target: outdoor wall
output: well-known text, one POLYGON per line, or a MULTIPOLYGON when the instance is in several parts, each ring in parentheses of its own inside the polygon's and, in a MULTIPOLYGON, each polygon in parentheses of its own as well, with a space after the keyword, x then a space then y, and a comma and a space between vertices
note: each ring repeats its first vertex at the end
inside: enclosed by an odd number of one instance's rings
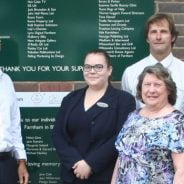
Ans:
MULTIPOLYGON (((57 111, 57 108, 36 108, 28 107, 26 108, 21 108, 23 127, 24 140, 28 156, 28 166, 31 178, 30 179, 33 184, 39 183, 43 183, 45 184, 51 181, 54 183, 60 184, 59 171, 59 162, 56 155, 51 142, 49 133, 53 127, 53 123, 55 119, 55 115, 57 111), (37 129, 42 128, 41 131, 37 129), (44 155, 38 155, 40 154, 46 154, 44 155), (37 153, 37 155, 33 154, 37 153)), ((30 94, 30 98, 35 98, 31 99, 37 103, 33 104, 36 106, 39 99, 46 95, 49 98, 48 92, 68 92, 82 87, 86 84, 82 81, 69 81, 65 80, 61 81, 42 81, 36 80, 38 81, 18 81, 14 82, 16 91, 19 92, 27 92, 30 94), (41 92, 41 96, 37 96, 37 93, 35 93, 35 97, 31 96, 30 92, 41 92)), ((180 33, 173 49, 173 52, 175 56, 183 60, 184 60, 184 0, 155 0, 155 12, 160 12, 167 13, 172 15, 175 21, 177 29, 180 33)), ((112 83, 115 87, 120 88, 120 76, 118 80, 113 80, 112 83)), ((51 100, 58 102, 57 96, 52 95, 51 100)), ((18 99, 21 100, 22 96, 18 99)), ((121 69, 118 71, 121 72, 121 69)), ((66 93, 62 93, 63 95, 66 93)), ((118 75, 121 76, 122 74, 118 75)))
MULTIPOLYGON (((182 0, 155 0, 155 5, 156 9, 155 12, 161 12, 171 14, 174 18, 177 29, 179 31, 179 35, 174 47, 173 50, 174 55, 182 60, 184 60, 184 10, 184 1, 182 0)), ((53 82, 47 81, 38 81, 20 82, 16 81, 15 84, 16 91, 20 92, 21 91, 41 91, 39 92, 52 91, 54 92, 59 91, 63 92, 68 91, 70 91, 81 87, 84 86, 84 83, 80 81, 74 81, 64 82, 62 81, 58 82, 51 81, 53 82)), ((120 82, 119 80, 117 81, 113 81, 112 83, 115 87, 120 88, 120 82)))
MULTIPOLYGON (((50 98, 51 105, 53 104, 51 102, 59 104, 59 99, 62 99, 62 95, 66 95, 66 93, 59 94, 57 93, 53 93, 51 97, 48 92, 69 92, 82 87, 86 84, 81 80, 49 80, 51 81, 44 80, 14 80, 14 76, 11 76, 14 81, 15 88, 18 95, 19 102, 26 101, 27 107, 23 105, 21 109, 23 126, 24 141, 26 142, 28 155, 30 159, 28 162, 29 169, 32 179, 32 183, 35 184, 39 179, 39 183, 48 183, 45 181, 53 180, 52 176, 55 177, 55 183, 57 183, 59 179, 57 176, 59 171, 58 168, 53 166, 53 170, 48 167, 49 160, 45 160, 50 156, 45 155, 38 157, 44 160, 39 160, 33 155, 34 151, 32 147, 28 146, 37 146, 43 151, 42 154, 45 153, 52 156, 55 151, 52 147, 50 137, 48 134, 53 127, 54 118, 58 108, 57 106, 48 106, 38 106, 39 100, 43 97, 47 98, 46 100, 42 99, 43 102, 50 98), (45 164, 43 168, 40 173, 39 163, 43 163, 45 164), (31 99, 31 102, 27 102, 26 99, 31 99), (40 132, 36 129, 41 128, 40 132), (34 92, 40 92, 40 95, 34 92), (38 140, 38 144, 34 143, 38 140), (33 151, 29 153, 29 149, 33 151), (37 106, 39 108, 34 108, 37 106)), ((154 0, 155 12, 159 12, 171 14, 174 18, 177 29, 179 31, 179 35, 174 47, 173 50, 174 55, 184 61, 184 0, 154 0)), ((120 72, 112 82, 113 86, 117 88, 121 88, 120 82, 123 69, 119 68, 116 71, 120 72)), ((132 63, 136 62, 135 58, 132 58, 132 63)), ((148 50, 145 49, 145 53, 148 54, 148 50)), ((147 2, 151 3, 151 0, 147 0, 147 2)), ((135 33, 133 36, 137 36, 135 33)), ((147 43, 142 44, 141 41, 142 46, 147 43)), ((36 77, 38 79, 38 73, 36 77)), ((21 2, 25 2, 24 0, 21 2)), ((42 0, 43 2, 46 0, 42 0)), ((29 76, 30 78, 33 76, 29 76)), ((79 78, 77 75, 77 79, 79 78)))

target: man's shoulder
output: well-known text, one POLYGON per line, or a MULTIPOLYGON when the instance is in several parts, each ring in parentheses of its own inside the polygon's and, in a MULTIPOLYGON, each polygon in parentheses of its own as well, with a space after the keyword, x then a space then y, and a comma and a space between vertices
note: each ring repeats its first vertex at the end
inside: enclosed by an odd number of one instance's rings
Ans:
POLYGON ((3 72, 0 72, 0 78, 1 80, 6 82, 7 83, 13 83, 12 80, 9 75, 3 72))
POLYGON ((131 76, 135 75, 135 76, 139 75, 142 70, 148 65, 149 61, 147 61, 147 58, 149 57, 146 57, 137 62, 131 65, 126 68, 123 75, 131 75, 131 76))
POLYGON ((174 56, 173 57, 174 59, 173 60, 174 64, 176 64, 181 67, 184 67, 184 61, 183 61, 178 58, 174 56))
POLYGON ((149 57, 146 57, 142 59, 135 63, 131 65, 126 68, 126 71, 131 71, 136 70, 142 68, 144 68, 147 64, 148 63, 147 58, 149 57))

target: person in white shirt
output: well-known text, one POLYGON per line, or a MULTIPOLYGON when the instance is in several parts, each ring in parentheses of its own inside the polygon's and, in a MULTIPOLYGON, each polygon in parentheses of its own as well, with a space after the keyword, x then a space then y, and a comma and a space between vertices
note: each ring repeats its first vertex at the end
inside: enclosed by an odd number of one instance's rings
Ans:
MULTIPOLYGON (((184 79, 183 75, 184 71, 184 62, 173 56, 172 52, 172 48, 177 38, 178 34, 175 27, 174 22, 171 16, 164 14, 158 13, 150 17, 146 23, 145 28, 145 32, 146 40, 149 45, 150 55, 146 57, 138 62, 126 68, 123 74, 122 79, 122 89, 130 93, 136 98, 136 88, 138 81, 138 77, 143 70, 146 66, 153 65, 159 62, 165 67, 167 68, 176 84, 177 88, 177 100, 175 104, 175 108, 183 112, 184 112, 184 79)), ((144 105, 138 100, 136 100, 136 108, 138 109, 144 105)))
POLYGON ((25 150, 24 145, 22 141, 21 131, 20 116, 20 110, 18 106, 14 88, 13 83, 9 76, 0 70, 0 184, 16 184, 19 179, 20 184, 27 184, 28 182, 29 175, 26 166, 26 161, 27 159, 25 150))

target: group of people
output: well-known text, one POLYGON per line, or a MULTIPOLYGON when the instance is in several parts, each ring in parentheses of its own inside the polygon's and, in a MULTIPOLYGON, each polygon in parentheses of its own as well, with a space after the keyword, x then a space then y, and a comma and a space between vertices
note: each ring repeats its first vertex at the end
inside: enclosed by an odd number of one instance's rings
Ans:
MULTIPOLYGON (((138 62, 126 68, 122 77, 122 86, 123 90, 117 89, 112 86, 110 80, 113 68, 109 56, 106 51, 99 49, 93 50, 87 53, 84 61, 83 72, 84 79, 87 85, 83 88, 70 93, 63 99, 57 115, 52 134, 53 143, 61 161, 61 174, 62 184, 184 184, 184 78, 181 76, 184 71, 184 62, 173 56, 172 51, 173 46, 177 37, 177 32, 173 20, 169 15, 163 14, 155 14, 148 19, 145 28, 145 36, 150 49, 150 55, 138 62)), ((0 72, 0 93, 1 104, 0 105, 0 124, 3 134, 0 132, 0 183, 7 184, 14 184, 17 179, 14 170, 18 167, 18 174, 20 183, 27 184, 29 176, 25 165, 26 157, 24 148, 20 132, 20 117, 11 80, 6 74, 0 72), (6 170, 11 167, 11 172, 6 170), (10 172, 13 177, 10 178, 10 172)))

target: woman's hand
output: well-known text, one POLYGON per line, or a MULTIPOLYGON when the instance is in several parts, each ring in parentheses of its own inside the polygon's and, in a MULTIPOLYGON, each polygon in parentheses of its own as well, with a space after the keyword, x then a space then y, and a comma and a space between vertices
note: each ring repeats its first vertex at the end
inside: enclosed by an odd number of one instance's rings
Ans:
POLYGON ((81 160, 77 162, 76 162, 72 168, 73 168, 74 172, 74 173, 76 176, 78 178, 82 180, 84 179, 88 179, 92 172, 92 170, 90 166, 89 166, 85 160, 81 160))

